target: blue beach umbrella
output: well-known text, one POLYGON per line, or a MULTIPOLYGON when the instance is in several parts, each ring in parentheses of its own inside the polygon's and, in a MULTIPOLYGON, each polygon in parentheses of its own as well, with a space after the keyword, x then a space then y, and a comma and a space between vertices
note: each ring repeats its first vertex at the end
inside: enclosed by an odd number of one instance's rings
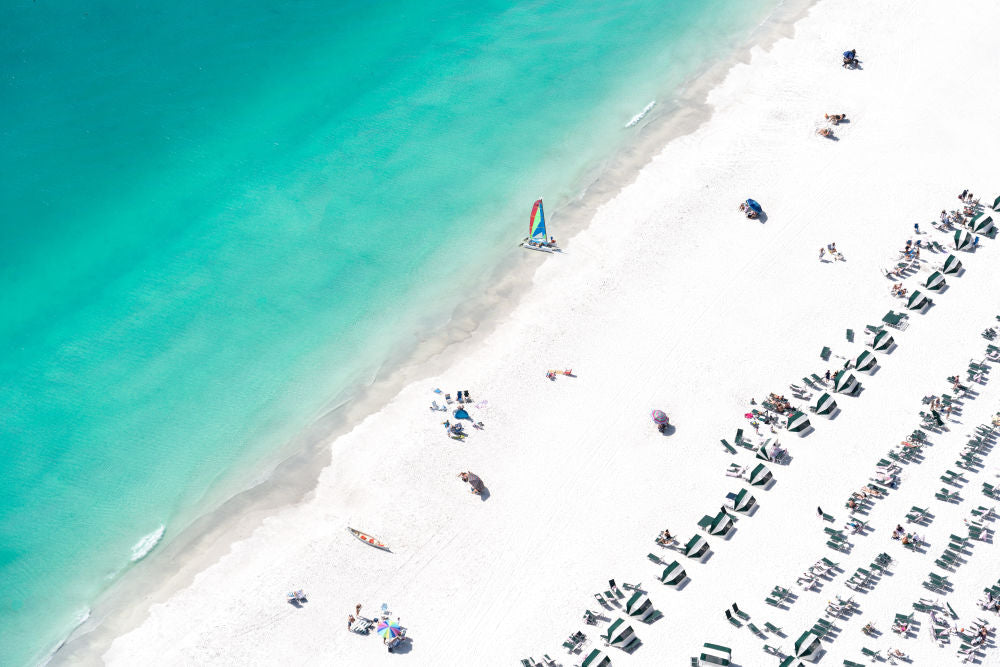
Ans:
POLYGON ((753 199, 746 199, 746 205, 752 210, 757 213, 762 213, 762 207, 758 202, 753 199))

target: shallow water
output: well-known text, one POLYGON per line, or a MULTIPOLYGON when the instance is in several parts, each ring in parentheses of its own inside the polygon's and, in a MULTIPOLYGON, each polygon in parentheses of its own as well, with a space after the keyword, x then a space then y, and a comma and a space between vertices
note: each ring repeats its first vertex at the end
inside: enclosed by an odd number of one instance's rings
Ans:
POLYGON ((7 9, 0 27, 0 164, 0 245, 3 304, 0 317, 0 584, 11 594, 0 606, 0 665, 39 661, 76 624, 107 584, 204 511, 207 490, 246 481, 335 397, 371 376, 388 352, 445 319, 468 285, 482 279, 526 230, 531 201, 543 193, 558 234, 555 205, 572 197, 580 175, 628 141, 638 122, 699 67, 748 34, 776 1, 710 1, 469 3, 247 2, 226 9, 188 2, 143 9, 101 2, 19 3, 7 9))

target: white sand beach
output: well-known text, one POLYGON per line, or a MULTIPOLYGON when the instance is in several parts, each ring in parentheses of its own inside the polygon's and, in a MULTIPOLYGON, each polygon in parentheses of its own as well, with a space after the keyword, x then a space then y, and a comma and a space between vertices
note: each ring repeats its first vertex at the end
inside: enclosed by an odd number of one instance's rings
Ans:
MULTIPOLYGON (((459 344, 454 365, 439 376, 421 377, 331 445, 330 464, 307 499, 275 513, 99 654, 72 653, 70 661, 145 664, 511 665, 547 654, 560 665, 579 665, 623 609, 601 609, 594 597, 613 580, 640 585, 664 617, 651 624, 629 620, 642 644, 631 653, 608 647, 614 665, 688 665, 706 641, 732 648, 733 665, 777 665, 764 644, 792 653, 794 641, 822 617, 839 629, 822 641, 820 664, 869 663, 860 650, 898 648, 922 666, 956 663, 960 637, 941 647, 933 640, 927 613, 908 639, 891 631, 894 613, 910 613, 920 597, 950 602, 963 629, 979 617, 1000 620, 975 602, 1000 575, 996 540, 976 541, 954 573, 934 565, 953 534, 965 536, 971 509, 998 504, 981 494, 982 482, 1000 483, 1000 453, 982 454, 983 468, 959 472, 954 463, 971 434, 1000 410, 1000 368, 995 364, 938 434, 931 431, 920 461, 901 464, 899 487, 871 505, 865 535, 846 530, 850 553, 832 551, 824 527, 844 529, 849 494, 868 484, 877 462, 921 424, 922 397, 953 393, 946 379, 985 357, 984 328, 1000 325, 1000 244, 983 236, 976 251, 955 252, 966 269, 937 293, 921 287, 948 254, 924 250, 903 284, 932 298, 926 311, 908 311, 883 274, 909 239, 955 248, 950 234, 931 228, 941 210, 958 208, 957 194, 967 187, 988 206, 1000 192, 1000 141, 995 133, 1000 5, 982 0, 961 3, 821 0, 794 26, 794 33, 733 68, 708 97, 713 116, 695 131, 672 141, 573 239, 559 238, 565 252, 544 257, 518 307, 490 333, 459 344), (708 536, 711 555, 702 563, 653 542, 665 527, 685 543, 744 481, 725 475, 727 466, 757 464, 752 450, 724 451, 738 428, 755 435, 743 414, 770 392, 783 394, 809 414, 814 430, 804 437, 781 430, 774 435, 791 456, 786 464, 770 464, 774 487, 752 489, 760 508, 751 516, 739 515, 729 537, 708 536), (889 309, 910 314, 890 353, 878 352, 875 372, 854 372, 864 389, 856 396, 835 395, 840 410, 834 419, 814 415, 788 389, 806 376, 840 368, 864 350, 865 324, 879 325, 889 309), (461 442, 446 437, 441 422, 451 415, 429 410, 435 389, 471 392, 471 418, 486 425, 461 442), (386 603, 409 637, 398 653, 388 654, 378 636, 350 633, 345 625, 357 602, 369 618, 386 603), (928 543, 923 553, 907 550, 889 535, 913 505, 929 509, 934 519, 916 530, 928 543), (846 581, 883 551, 893 558, 889 571, 864 592, 847 589, 846 581), (662 584, 649 552, 683 565, 690 578, 680 591, 662 584), (840 564, 813 592, 796 586, 796 577, 824 556, 840 564), (759 637, 726 621, 723 611, 735 602, 761 631, 769 621, 787 635, 759 637), (963 473, 959 503, 937 500, 945 469, 963 473), (836 594, 854 596, 858 612, 839 620, 823 614, 836 594), (483 477, 489 497, 476 497, 455 476, 468 469, 483 477), (847 113, 833 140, 816 135, 824 113, 847 113), (350 525, 380 536, 392 552, 369 548, 347 533, 350 525), (791 589, 798 598, 779 609, 763 602, 776 584, 791 589), (762 203, 767 218, 749 221, 736 208, 748 196, 762 203), (949 577, 954 590, 939 594, 921 586, 930 571, 949 577), (652 408, 668 412, 673 429, 662 436, 649 419, 652 408), (589 637, 583 651, 570 654, 561 644, 576 630, 589 637), (846 261, 819 261, 819 249, 834 241, 846 261), (861 69, 842 68, 841 51, 857 48, 861 69), (286 591, 302 588, 309 598, 299 609, 285 602, 286 591), (572 369, 575 376, 546 380, 546 369, 572 369), (585 608, 604 615, 596 627, 581 620, 585 608), (883 633, 876 639, 860 632, 869 621, 883 633), (817 505, 836 518, 832 524, 816 517, 817 505)), ((977 664, 1000 664, 997 636, 991 633, 977 664)))

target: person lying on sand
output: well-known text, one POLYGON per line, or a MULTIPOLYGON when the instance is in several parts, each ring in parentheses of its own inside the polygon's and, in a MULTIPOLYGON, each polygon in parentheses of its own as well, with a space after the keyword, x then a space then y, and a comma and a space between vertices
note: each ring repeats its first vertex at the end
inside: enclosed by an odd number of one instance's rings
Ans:
POLYGON ((817 133, 821 136, 828 138, 831 138, 833 135, 833 131, 829 128, 822 128, 817 130, 817 133))
POLYGON ((825 119, 831 121, 834 125, 838 125, 842 121, 846 119, 846 114, 834 114, 832 115, 828 114, 824 114, 825 119))

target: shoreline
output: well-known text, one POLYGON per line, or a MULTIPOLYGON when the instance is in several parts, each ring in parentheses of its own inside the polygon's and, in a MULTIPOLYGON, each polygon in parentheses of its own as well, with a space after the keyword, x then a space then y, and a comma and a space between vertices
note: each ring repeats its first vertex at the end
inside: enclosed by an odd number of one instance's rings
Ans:
MULTIPOLYGON (((390 352, 368 384, 346 389, 331 401, 318 418, 281 449, 288 453, 257 483, 224 500, 218 508, 201 515, 112 584, 91 609, 89 615, 45 660, 51 664, 96 662, 115 639, 142 624, 152 607, 193 583, 197 574, 229 552, 234 544, 250 537, 269 517, 282 510, 308 501, 314 494, 322 472, 337 462, 334 445, 367 417, 380 411, 405 387, 422 378, 437 376, 451 367, 464 349, 486 339, 515 310, 544 262, 559 260, 516 248, 504 255, 485 281, 485 291, 475 306, 458 305, 441 328, 418 331, 418 343, 402 343, 390 352)), ((549 219, 556 222, 563 247, 593 224, 598 210, 639 178, 642 171, 675 139, 691 134, 713 117, 714 109, 707 98, 735 66, 749 63, 752 49, 769 50, 777 41, 794 37, 795 25, 821 0, 796 0, 782 3, 739 44, 686 80, 674 97, 661 101, 633 127, 622 129, 636 133, 604 160, 579 174, 577 194, 549 210, 549 219)))
MULTIPOLYGON (((743 412, 745 398, 815 360, 815 352, 788 342, 824 343, 837 326, 858 326, 859 309, 874 317, 889 303, 876 270, 913 221, 936 211, 956 183, 970 181, 978 193, 987 177, 982 164, 945 165, 951 114, 924 120, 939 132, 906 148, 940 165, 930 174, 899 151, 895 120, 918 79, 920 92, 943 77, 913 76, 891 90, 908 54, 899 41, 861 49, 876 64, 860 78, 828 62, 839 40, 896 20, 890 6, 843 14, 844 3, 824 2, 802 39, 784 42, 749 72, 734 67, 710 97, 724 113, 703 132, 665 146, 610 205, 596 206, 595 221, 576 234, 562 262, 538 262, 531 278, 534 300, 521 299, 504 328, 478 329, 475 356, 455 361, 454 374, 490 400, 489 430, 471 446, 434 446, 441 434, 422 411, 428 387, 407 386, 384 407, 355 426, 341 444, 394 454, 393 461, 347 460, 321 470, 321 483, 298 503, 264 519, 246 544, 236 543, 191 586, 151 613, 150 626, 121 639, 103 656, 111 662, 152 650, 156 638, 174 655, 200 656, 205 647, 227 662, 289 650, 289 638, 304 656, 341 655, 358 650, 351 637, 330 633, 330 616, 360 598, 367 604, 387 598, 408 617, 422 657, 451 649, 451 628, 466 618, 512 655, 554 645, 556 631, 522 623, 507 612, 523 604, 556 618, 578 618, 586 587, 624 571, 624 547, 640 563, 647 531, 660 522, 666 502, 671 524, 693 525, 697 515, 685 498, 706 502, 729 486, 728 479, 699 473, 726 460, 703 443, 722 428, 719 413, 743 412), (381 559, 331 539, 331 528, 366 513, 371 531, 389 538, 400 556, 381 559), (816 139, 804 118, 841 99, 853 103, 840 146, 816 139), (457 464, 487 473, 495 498, 470 508, 451 495, 457 464), (667 449, 627 407, 647 411, 650 403, 681 417, 667 449), (733 190, 759 197, 771 215, 767 225, 746 225, 732 210, 733 190), (302 612, 276 608, 272 595, 304 580, 318 602, 302 612), (538 369, 565 361, 583 370, 580 381, 539 384, 538 369), (834 234, 850 261, 817 268, 814 250, 834 234), (863 165, 849 197, 825 182, 828 174, 855 162, 863 165), (773 304, 788 280, 807 297, 795 309, 773 304), (606 474, 611 443, 623 450, 626 479, 606 474), (712 337, 739 324, 739 345, 718 345, 712 337), (664 248, 658 243, 667 217, 679 220, 664 248), (477 600, 450 599, 470 580, 477 600), (746 140, 733 151, 731 129, 745 127, 746 140), (725 244, 713 243, 721 228, 705 233, 705 223, 724 224, 725 244), (383 505, 405 500, 397 516, 383 516, 383 505), (201 595, 208 590, 226 606, 214 607, 201 595), (704 378, 726 378, 710 394, 704 378), (670 308, 648 308, 649 294, 670 308), (569 573, 567 558, 586 553, 569 573), (824 299, 829 289, 852 298, 824 299), (906 225, 870 225, 872 218, 906 225), (900 97, 887 105, 882 89, 900 97), (553 484, 543 472, 561 470, 553 484), (880 176, 895 173, 887 189, 880 176), (462 548, 446 550, 459 535, 462 548), (617 506, 631 498, 629 513, 617 506), (825 85, 813 86, 818 71, 825 85)), ((915 398, 907 372, 931 350, 912 345, 940 337, 933 323, 977 303, 965 277, 926 315, 877 378, 865 379, 866 394, 884 398, 843 400, 845 415, 792 449, 796 464, 774 492, 794 519, 801 519, 794 499, 811 492, 808 473, 827 470, 822 445, 850 444, 849 454, 864 454, 865 432, 888 416, 894 432, 905 422, 905 410, 882 411, 888 397, 915 398)), ((796 521, 785 521, 770 505, 737 540, 791 545, 796 521)), ((705 607, 720 591, 705 591, 705 572, 694 565, 699 580, 675 603, 705 607)), ((711 568, 751 568, 738 551, 723 545, 711 568)), ((987 115, 970 108, 965 119, 975 128, 987 115)), ((943 375, 953 360, 941 359, 927 376, 943 375)), ((979 51, 968 46, 954 54, 968 62, 979 51)), ((686 618, 717 621, 708 608, 686 618)), ((644 631, 652 652, 662 632, 644 631)), ((923 17, 910 16, 906 28, 922 27, 923 17)), ((636 565, 624 580, 646 577, 636 565)))

